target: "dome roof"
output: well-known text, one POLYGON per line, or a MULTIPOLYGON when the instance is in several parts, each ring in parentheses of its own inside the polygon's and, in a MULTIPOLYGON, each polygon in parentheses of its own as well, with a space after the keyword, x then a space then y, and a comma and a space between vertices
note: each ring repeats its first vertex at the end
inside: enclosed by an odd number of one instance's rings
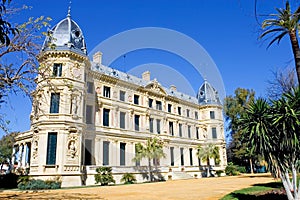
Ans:
POLYGON ((86 46, 83 34, 80 28, 77 24, 77 23, 72 20, 70 14, 68 14, 66 18, 62 20, 50 30, 50 37, 48 36, 45 40, 43 45, 42 50, 43 51, 51 49, 52 46, 54 46, 54 49, 61 50, 72 50, 78 53, 83 53, 84 55, 88 55, 87 54, 86 46))
POLYGON ((198 102, 200 105, 213 104, 221 104, 220 101, 218 93, 209 83, 205 80, 203 84, 199 88, 197 96, 198 102))

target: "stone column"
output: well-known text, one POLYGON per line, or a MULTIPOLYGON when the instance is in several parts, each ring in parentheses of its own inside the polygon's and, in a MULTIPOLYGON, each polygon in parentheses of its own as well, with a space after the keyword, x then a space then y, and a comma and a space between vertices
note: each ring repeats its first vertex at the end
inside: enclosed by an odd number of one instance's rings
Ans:
POLYGON ((133 142, 127 142, 126 145, 126 157, 125 155, 126 162, 125 160, 126 166, 135 166, 135 163, 131 160, 134 158, 135 154, 135 146, 133 142))
POLYGON ((23 147, 22 143, 20 146, 19 144, 18 158, 18 167, 21 167, 22 163, 21 164, 22 160, 23 147))
POLYGON ((100 148, 100 141, 101 143, 100 139, 96 138, 98 139, 95 139, 95 148, 94 146, 95 150, 94 153, 95 151, 95 165, 98 166, 100 165, 100 151, 101 153, 100 148))
POLYGON ((26 148, 25 161, 25 167, 29 167, 29 163, 30 165, 29 160, 30 154, 29 156, 30 151, 29 147, 26 142, 26 148))
POLYGON ((22 158, 21 163, 21 167, 25 168, 26 166, 26 161, 27 147, 27 143, 23 144, 22 158))
POLYGON ((15 161, 16 156, 15 158, 16 151, 16 147, 14 146, 13 146, 12 157, 12 163, 10 164, 14 165, 15 161))
POLYGON ((169 166, 171 162, 170 150, 169 146, 164 146, 163 148, 163 152, 164 152, 166 156, 165 158, 161 158, 160 163, 161 166, 169 166))
POLYGON ((115 151, 114 156, 115 154, 115 166, 120 166, 120 142, 118 141, 114 141, 115 145, 115 151))
POLYGON ((112 166, 116 166, 116 145, 115 141, 110 140, 109 151, 109 165, 112 166))

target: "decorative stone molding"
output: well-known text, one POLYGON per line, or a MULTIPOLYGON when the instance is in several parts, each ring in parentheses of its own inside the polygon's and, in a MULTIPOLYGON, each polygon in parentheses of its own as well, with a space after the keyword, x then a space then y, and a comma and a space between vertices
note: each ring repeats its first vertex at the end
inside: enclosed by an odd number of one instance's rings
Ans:
POLYGON ((35 131, 32 138, 32 159, 35 160, 37 159, 38 155, 38 145, 39 137, 36 133, 35 131))
POLYGON ((63 170, 66 172, 70 172, 79 171, 79 166, 67 165, 65 165, 63 170))
POLYGON ((78 158, 79 145, 78 136, 77 134, 71 134, 68 136, 67 145, 67 156, 68 160, 72 160, 71 161, 76 159, 77 158, 78 158))

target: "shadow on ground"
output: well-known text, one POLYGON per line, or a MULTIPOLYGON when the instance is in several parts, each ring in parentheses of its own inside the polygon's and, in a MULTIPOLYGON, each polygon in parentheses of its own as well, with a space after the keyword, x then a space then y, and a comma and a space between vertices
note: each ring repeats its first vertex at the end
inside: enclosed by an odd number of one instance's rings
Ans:
POLYGON ((274 194, 270 193, 272 194, 255 195, 245 194, 232 194, 232 197, 236 198, 240 200, 255 200, 253 199, 258 200, 287 200, 287 196, 284 194, 274 194))
POLYGON ((260 186, 272 188, 272 190, 266 192, 262 192, 254 194, 248 194, 236 193, 232 193, 231 196, 237 199, 242 200, 254 200, 252 199, 259 200, 286 200, 288 199, 284 190, 282 187, 282 183, 280 182, 269 182, 271 183, 257 184, 252 185, 255 186, 260 186))

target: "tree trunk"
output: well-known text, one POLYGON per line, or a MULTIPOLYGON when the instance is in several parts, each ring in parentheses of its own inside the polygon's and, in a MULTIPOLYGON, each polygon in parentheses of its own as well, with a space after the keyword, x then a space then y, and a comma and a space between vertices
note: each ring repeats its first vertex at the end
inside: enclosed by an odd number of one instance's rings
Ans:
POLYGON ((210 164, 209 157, 207 157, 207 177, 211 176, 210 175, 210 164))
POLYGON ((285 176, 283 176, 285 175, 281 173, 283 172, 279 172, 280 177, 282 182, 288 198, 288 200, 294 200, 291 190, 290 190, 288 182, 290 180, 286 180, 285 176))
POLYGON ((152 178, 151 167, 151 160, 152 159, 148 158, 148 169, 149 181, 152 182, 152 178))
POLYGON ((290 39, 292 47, 294 58, 296 71, 298 80, 298 84, 300 85, 300 52, 299 45, 296 33, 296 30, 293 29, 293 30, 289 32, 290 39))
POLYGON ((252 158, 249 158, 250 168, 251 174, 253 174, 254 173, 253 168, 252 158))
POLYGON ((298 193, 299 187, 297 190, 297 172, 295 168, 294 164, 292 164, 292 179, 293 183, 292 181, 294 194, 294 199, 299 199, 298 197, 298 193))

